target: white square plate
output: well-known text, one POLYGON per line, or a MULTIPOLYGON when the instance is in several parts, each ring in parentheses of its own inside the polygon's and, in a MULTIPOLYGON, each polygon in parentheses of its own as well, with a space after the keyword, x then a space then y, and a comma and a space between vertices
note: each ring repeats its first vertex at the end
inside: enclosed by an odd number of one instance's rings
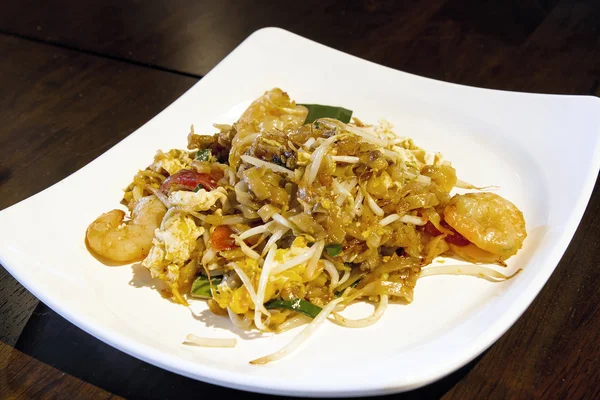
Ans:
MULTIPOLYGON (((181 98, 105 154, 71 176, 31 198, 0 212, 0 262, 31 292, 71 322, 105 342, 140 359, 191 378, 235 388, 266 393, 314 396, 347 396, 390 393, 412 389, 434 381, 466 364, 497 340, 525 310, 551 275, 576 230, 592 191, 600 163, 600 100, 594 97, 543 95, 488 90, 451 84, 415 76, 370 63, 278 29, 266 28, 253 34, 181 98), (419 146, 442 153, 454 163, 460 178, 476 185, 499 185, 499 193, 514 202, 525 214, 529 235, 521 252, 509 260, 508 273, 522 266, 523 272, 511 280, 500 284, 465 276, 438 276, 419 280, 412 305, 392 305, 376 325, 362 329, 348 329, 327 322, 299 351, 284 360, 264 366, 248 365, 248 361, 278 349, 297 332, 262 337, 240 334, 236 349, 191 348, 180 344, 188 333, 218 337, 234 337, 229 320, 211 315, 200 300, 192 305, 197 318, 187 309, 164 300, 135 267, 106 267, 89 254, 84 244, 85 227, 100 214, 117 206, 124 188, 138 169, 148 165, 157 149, 184 148, 191 123, 197 132, 213 133, 212 122, 233 122, 253 99, 272 87, 281 87, 299 102, 340 105, 353 110, 360 119, 373 123, 382 117, 394 123, 397 134, 412 137, 419 146)), ((357 315, 370 309, 365 305, 355 305, 351 311, 357 315)))

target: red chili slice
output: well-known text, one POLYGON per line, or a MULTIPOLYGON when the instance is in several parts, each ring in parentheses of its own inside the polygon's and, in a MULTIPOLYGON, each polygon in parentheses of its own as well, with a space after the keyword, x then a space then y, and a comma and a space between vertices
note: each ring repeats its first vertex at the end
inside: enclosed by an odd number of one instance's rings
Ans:
MULTIPOLYGON (((466 246, 471 243, 463 236, 454 229, 444 221, 441 221, 441 225, 445 228, 451 231, 454 234, 450 234, 445 237, 445 241, 449 243, 453 244, 457 246, 466 246)), ((429 220, 424 227, 425 231, 432 236, 438 236, 442 234, 429 220)))
POLYGON ((217 226, 213 232, 210 236, 211 247, 217 251, 230 250, 236 247, 235 240, 230 236, 233 232, 229 227, 225 225, 220 225, 222 226, 217 226))
MULTIPOLYGON (((224 174, 224 173, 222 170, 218 169, 212 169, 209 175, 215 183, 216 184, 216 182, 223 178, 224 174)), ((217 187, 216 185, 215 187, 213 189, 217 187)))
POLYGON ((183 169, 168 177, 163 183, 160 188, 162 192, 167 194, 172 191, 177 190, 186 190, 191 191, 195 189, 198 185, 202 185, 205 189, 209 191, 214 189, 218 186, 217 181, 223 177, 222 171, 211 171, 211 174, 199 173, 195 170, 183 169))
POLYGON ((439 231, 432 222, 428 221, 425 225, 424 228, 425 232, 426 232, 430 235, 436 237, 442 234, 443 233, 439 231))
POLYGON ((466 246, 471 243, 463 236, 459 233, 453 230, 454 234, 445 236, 445 241, 452 244, 453 244, 457 246, 466 246))
POLYGON ((452 235, 448 235, 445 237, 445 241, 449 243, 453 244, 457 246, 466 246, 471 243, 470 242, 447 223, 446 221, 442 220, 441 225, 447 229, 451 230, 453 234, 452 235))

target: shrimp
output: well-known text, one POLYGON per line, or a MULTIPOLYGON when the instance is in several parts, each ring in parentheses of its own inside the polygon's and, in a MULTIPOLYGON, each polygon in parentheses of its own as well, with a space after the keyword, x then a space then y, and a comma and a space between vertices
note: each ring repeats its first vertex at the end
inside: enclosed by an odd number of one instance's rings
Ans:
MULTIPOLYGON (((496 194, 487 192, 480 192, 461 195, 455 195, 449 202, 444 211, 444 219, 449 225, 479 249, 484 251, 471 251, 467 258, 471 261, 488 262, 494 255, 499 263, 515 254, 522 246, 527 235, 525 226, 525 222, 522 212, 511 202, 496 194)), ((464 254, 469 249, 463 249, 464 254)))
POLYGON ((131 219, 123 224, 125 213, 121 210, 116 209, 103 214, 90 224, 86 232, 86 240, 89 248, 99 255, 111 261, 126 263, 143 259, 149 252, 151 248, 155 229, 159 227, 167 209, 160 200, 153 195, 141 198, 135 205, 131 213, 131 219))
POLYGON ((245 111, 234 126, 237 133, 233 139, 231 150, 229 157, 229 164, 235 171, 241 155, 251 146, 258 134, 274 129, 280 131, 284 131, 302 126, 308 114, 308 109, 300 105, 296 105, 294 101, 290 100, 289 95, 278 88, 274 88, 253 102, 245 111))
POLYGON ((481 249, 472 243, 467 244, 469 245, 461 246, 450 243, 447 243, 451 253, 466 261, 473 263, 496 264, 502 266, 506 266, 501 256, 491 253, 481 249))

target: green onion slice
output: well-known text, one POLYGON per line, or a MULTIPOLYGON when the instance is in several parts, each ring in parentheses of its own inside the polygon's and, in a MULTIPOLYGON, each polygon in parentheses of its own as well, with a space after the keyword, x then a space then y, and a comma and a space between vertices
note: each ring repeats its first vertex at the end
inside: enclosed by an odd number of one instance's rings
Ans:
POLYGON ((320 118, 332 118, 340 121, 344 123, 349 123, 351 119, 353 112, 349 110, 342 107, 314 104, 300 104, 307 108, 309 112, 306 119, 304 123, 307 124, 312 123, 316 120, 320 118))
POLYGON ((325 246, 325 250, 329 256, 334 257, 339 255, 342 251, 342 245, 337 243, 333 243, 335 244, 329 244, 325 246))
POLYGON ((200 274, 194 281, 190 292, 191 296, 205 299, 212 298, 211 282, 213 286, 220 284, 222 280, 221 276, 217 277, 213 277, 209 280, 206 276, 200 274))
POLYGON ((195 158, 195 159, 199 161, 210 161, 211 151, 210 149, 202 149, 198 151, 195 158))
POLYGON ((302 299, 297 298, 292 300, 274 300, 265 304, 266 309, 273 309, 282 308, 291 310, 305 314, 309 317, 314 318, 321 312, 322 308, 302 299))

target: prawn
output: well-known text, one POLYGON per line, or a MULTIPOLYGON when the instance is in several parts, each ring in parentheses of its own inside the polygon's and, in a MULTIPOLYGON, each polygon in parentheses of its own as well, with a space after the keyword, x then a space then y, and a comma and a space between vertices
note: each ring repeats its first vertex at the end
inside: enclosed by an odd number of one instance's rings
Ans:
MULTIPOLYGON (((494 257, 500 262, 514 255, 522 246, 527 235, 525 226, 525 222, 522 212, 511 202, 496 194, 487 192, 480 192, 461 195, 455 195, 449 202, 444 211, 444 218, 447 224, 478 248, 461 257, 478 262, 487 262, 494 257)), ((470 250, 465 248, 462 253, 470 250)))
POLYGON ((155 229, 159 227, 167 209, 156 196, 152 195, 141 198, 135 205, 131 213, 131 219, 123 224, 125 213, 121 210, 116 209, 103 214, 90 224, 86 232, 86 241, 90 249, 99 255, 111 261, 122 263, 127 263, 143 259, 149 252, 151 248, 155 229))
POLYGON ((289 98, 288 94, 278 88, 274 88, 253 102, 245 111, 234 125, 234 127, 237 133, 233 139, 229 159, 229 163, 232 169, 236 170, 241 155, 251 146, 255 139, 260 133, 275 129, 282 131, 295 128, 302 126, 308 114, 308 108, 297 104, 289 98))

